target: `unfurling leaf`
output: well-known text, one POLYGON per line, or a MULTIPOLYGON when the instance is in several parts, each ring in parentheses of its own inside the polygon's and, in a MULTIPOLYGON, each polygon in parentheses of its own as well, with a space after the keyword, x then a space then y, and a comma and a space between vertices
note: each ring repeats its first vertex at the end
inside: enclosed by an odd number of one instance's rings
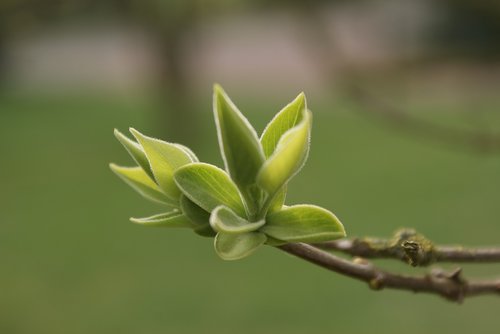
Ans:
POLYGON ((220 86, 214 85, 214 103, 213 107, 221 153, 227 170, 231 177, 244 194, 245 197, 249 187, 255 184, 257 174, 261 167, 264 160, 264 156, 260 142, 254 129, 229 98, 220 86))
POLYGON ((263 233, 257 232, 247 232, 249 233, 235 234, 218 233, 214 241, 214 244, 216 252, 223 260, 235 260, 243 258, 251 254, 256 251, 258 247, 265 243, 267 238, 263 233))
POLYGON ((122 167, 115 164, 109 164, 112 171, 143 196, 148 199, 153 201, 158 202, 169 205, 175 206, 176 204, 162 192, 160 188, 155 184, 141 167, 122 167))
POLYGON ((192 225, 189 219, 178 210, 174 210, 167 213, 158 214, 150 217, 142 218, 130 218, 131 221, 138 224, 146 226, 161 227, 185 227, 189 228, 193 226, 192 225))
POLYGON ((282 186, 282 187, 276 194, 272 200, 269 206, 269 210, 268 211, 269 213, 281 210, 285 202, 287 190, 287 186, 286 184, 282 186))
POLYGON ((341 238, 345 236, 345 231, 343 225, 334 214, 327 210, 317 206, 311 205, 295 205, 270 214, 266 218, 266 224, 259 230, 271 237, 280 240, 290 242, 319 242, 341 238))
POLYGON ((270 196, 274 196, 279 189, 299 171, 306 161, 309 149, 309 144, 310 130, 312 118, 311 113, 307 112, 301 122, 296 126, 285 133, 280 139, 274 152, 264 164, 258 175, 257 180, 258 185, 262 187, 270 196))
POLYGON ((224 206, 220 206, 213 210, 210 217, 210 224, 214 230, 221 233, 234 234, 238 234, 256 231, 265 224, 265 221, 263 220, 256 222, 250 222, 242 218, 235 214, 232 210, 224 206))
POLYGON ((188 198, 206 211, 210 212, 220 205, 224 205, 230 208, 235 212, 242 217, 246 217, 246 211, 236 185, 232 181, 227 173, 220 169, 212 165, 204 163, 193 163, 182 167, 177 170, 174 175, 174 179, 176 183, 181 190, 188 198))
POLYGON ((116 137, 129 153, 135 161, 148 175, 151 179, 155 179, 152 171, 147 157, 143 149, 139 144, 134 141, 130 139, 119 131, 120 130, 115 129, 114 132, 115 137, 116 137))
POLYGON ((134 129, 130 129, 130 130, 142 147, 147 157, 156 181, 165 194, 174 201, 178 201, 181 194, 173 179, 174 172, 180 167, 189 163, 193 162, 191 156, 182 148, 176 144, 169 143, 146 136, 134 129))
POLYGON ((260 140, 264 151, 265 157, 268 158, 273 154, 280 139, 287 131, 299 124, 304 117, 307 109, 305 96, 302 92, 290 103, 281 110, 269 123, 264 130, 260 140))

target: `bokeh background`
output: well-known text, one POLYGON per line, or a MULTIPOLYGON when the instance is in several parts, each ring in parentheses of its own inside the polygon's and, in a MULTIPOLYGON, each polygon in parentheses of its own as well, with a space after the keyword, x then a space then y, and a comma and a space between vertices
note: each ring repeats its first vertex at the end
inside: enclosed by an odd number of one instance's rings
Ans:
MULTIPOLYGON (((221 165, 211 110, 212 82, 220 82, 260 132, 273 114, 304 90, 315 118, 309 163, 290 185, 288 203, 314 203, 331 209, 341 218, 350 236, 389 236, 398 227, 411 226, 442 244, 499 245, 500 228, 500 4, 485 0, 276 1, 90 0, 0 0, 0 334, 51 333, 360 333, 370 331, 389 333, 491 333, 500 327, 498 296, 469 299, 460 307, 433 296, 391 291, 372 292, 365 285, 311 265, 269 247, 244 260, 226 263, 215 256, 211 241, 184 230, 147 229, 131 224, 127 218, 160 213, 162 208, 146 202, 111 173, 107 163, 131 164, 131 160, 111 133, 115 127, 125 132, 129 125, 155 137, 190 145, 202 160, 221 165)), ((500 274, 499 264, 463 267, 468 276, 490 278, 500 274)), ((424 272, 381 260, 380 266, 404 272, 424 272)))

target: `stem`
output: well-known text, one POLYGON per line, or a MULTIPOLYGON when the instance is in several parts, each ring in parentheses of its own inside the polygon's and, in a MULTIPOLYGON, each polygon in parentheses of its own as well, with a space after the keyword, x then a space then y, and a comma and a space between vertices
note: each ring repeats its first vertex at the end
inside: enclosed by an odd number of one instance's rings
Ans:
POLYGON ((354 256, 373 259, 380 258, 398 259, 413 266, 426 266, 438 262, 471 262, 475 263, 494 262, 500 262, 500 247, 467 248, 459 246, 441 246, 435 245, 424 236, 411 229, 403 229, 395 232, 393 237, 389 239, 369 238, 364 238, 344 239, 316 244, 314 245, 322 249, 339 251, 354 256))
POLYGON ((434 270, 429 274, 422 276, 410 276, 394 274, 380 269, 367 262, 353 261, 349 261, 341 258, 310 245, 301 243, 278 246, 281 250, 327 269, 358 280, 363 281, 369 284, 370 288, 377 290, 388 288, 418 292, 437 294, 448 300, 460 303, 465 297, 469 297, 487 294, 494 294, 500 296, 500 280, 484 281, 467 281, 462 278, 460 269, 447 273, 440 270, 434 270))

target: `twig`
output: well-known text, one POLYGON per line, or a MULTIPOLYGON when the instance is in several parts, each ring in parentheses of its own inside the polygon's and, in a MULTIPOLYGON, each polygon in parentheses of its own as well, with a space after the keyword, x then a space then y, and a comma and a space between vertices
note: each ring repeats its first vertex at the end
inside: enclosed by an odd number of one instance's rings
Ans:
POLYGON ((388 288, 417 292, 430 293, 440 295, 448 300, 460 303, 464 298, 469 297, 487 294, 491 294, 500 295, 500 280, 486 281, 467 281, 462 278, 460 269, 447 273, 440 270, 434 270, 429 274, 420 277, 414 276, 408 276, 395 274, 382 270, 367 262, 351 261, 346 260, 310 245, 301 243, 278 246, 279 249, 327 269, 355 279, 367 282, 372 289, 377 290, 388 288))
POLYGON ((434 245, 431 241, 421 234, 412 229, 402 229, 397 231, 391 239, 364 238, 346 239, 316 244, 314 245, 322 249, 339 251, 354 256, 366 258, 383 258, 398 259, 413 266, 427 266, 433 263, 440 262, 500 262, 500 248, 496 247, 482 248, 467 248, 459 246, 442 246, 434 245))
POLYGON ((492 248, 483 248, 469 249, 458 246, 437 246, 435 252, 436 262, 500 262, 500 248, 490 247, 492 248))

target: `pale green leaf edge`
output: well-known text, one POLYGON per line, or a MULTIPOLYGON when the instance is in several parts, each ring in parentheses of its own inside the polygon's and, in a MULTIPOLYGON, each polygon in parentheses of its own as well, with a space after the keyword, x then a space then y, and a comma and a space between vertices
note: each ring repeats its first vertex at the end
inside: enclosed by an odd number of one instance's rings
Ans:
POLYGON ((166 213, 157 214, 149 217, 141 218, 130 218, 130 221, 137 224, 150 227, 165 227, 178 228, 182 227, 185 228, 189 228, 193 227, 191 221, 184 215, 178 210, 173 210, 173 211, 166 213))
MULTIPOLYGON (((231 234, 218 233, 214 240, 214 248, 217 254, 221 259, 230 261, 234 260, 238 260, 247 257, 255 252, 261 245, 265 244, 267 238, 265 234, 260 232, 248 232, 250 233, 236 234, 237 235, 231 234), (254 244, 250 247, 243 251, 239 252, 235 254, 231 254, 222 250, 220 245, 224 238, 248 238, 250 237, 256 239, 254 244)), ((241 243, 241 240, 238 241, 241 243)))
POLYGON ((234 211, 229 208, 225 206, 221 205, 213 210, 210 216, 210 224, 214 230, 221 233, 232 234, 238 234, 251 232, 256 231, 265 224, 265 220, 261 220, 257 222, 250 222, 238 216, 234 211), (228 218, 234 220, 232 225, 225 221, 225 220, 221 215, 225 213, 231 217, 228 218))

